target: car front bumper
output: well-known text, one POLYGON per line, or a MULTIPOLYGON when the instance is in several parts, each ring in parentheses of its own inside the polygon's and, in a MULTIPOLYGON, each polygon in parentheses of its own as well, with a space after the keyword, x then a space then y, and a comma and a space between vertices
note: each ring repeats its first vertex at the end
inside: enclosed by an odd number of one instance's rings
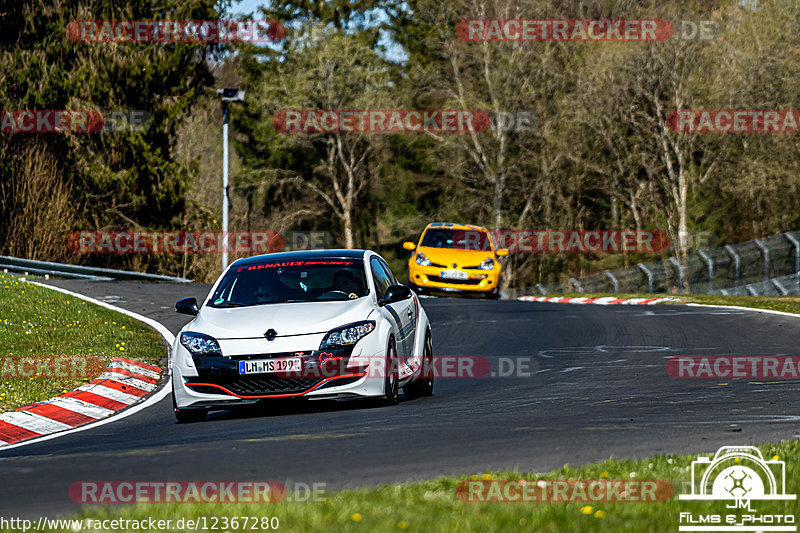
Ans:
POLYGON ((370 334, 358 342, 354 348, 330 350, 299 350, 289 353, 224 356, 192 356, 177 340, 173 357, 173 389, 176 407, 183 409, 200 408, 222 408, 253 403, 269 399, 290 398, 327 399, 366 397, 377 397, 383 394, 383 368, 385 364, 385 347, 380 345, 379 336, 370 334), (264 373, 240 375, 238 370, 239 362, 244 359, 267 359, 272 357, 300 357, 303 361, 303 368, 300 372, 288 373, 264 373))
POLYGON ((455 280, 442 278, 441 273, 444 268, 438 267, 426 267, 415 264, 409 266, 409 280, 412 285, 423 289, 440 290, 450 292, 473 292, 484 293, 494 291, 498 286, 501 269, 496 266, 493 270, 487 271, 457 269, 467 274, 467 280, 455 280))

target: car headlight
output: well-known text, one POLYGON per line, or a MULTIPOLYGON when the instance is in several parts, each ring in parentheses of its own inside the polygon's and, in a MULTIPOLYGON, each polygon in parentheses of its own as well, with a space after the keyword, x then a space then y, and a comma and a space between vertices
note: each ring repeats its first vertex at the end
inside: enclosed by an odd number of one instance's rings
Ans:
POLYGON ((492 270, 494 267, 494 262, 493 258, 489 257, 488 257, 483 261, 481 262, 478 268, 484 270, 492 270))
POLYGON ((320 349, 324 349, 336 347, 349 346, 356 344, 362 338, 374 330, 375 326, 375 321, 364 321, 351 324, 334 329, 328 332, 321 342, 320 349))
POLYGON ((418 252, 416 258, 416 263, 422 266, 431 266, 431 263, 432 264, 430 260, 426 255, 421 252, 418 252))
POLYGON ((213 354, 222 355, 221 349, 217 340, 210 336, 204 334, 192 332, 185 332, 180 334, 180 343, 193 355, 208 355, 213 354))

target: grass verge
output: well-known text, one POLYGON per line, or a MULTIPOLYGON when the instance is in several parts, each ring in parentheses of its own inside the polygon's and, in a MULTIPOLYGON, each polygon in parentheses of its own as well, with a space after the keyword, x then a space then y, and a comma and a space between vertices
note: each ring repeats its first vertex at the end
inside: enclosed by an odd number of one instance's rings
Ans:
MULTIPOLYGON (((691 463, 698 457, 691 455, 659 455, 643 460, 610 460, 574 468, 568 465, 547 474, 521 474, 509 471, 480 474, 458 478, 444 477, 434 480, 335 492, 322 496, 317 502, 305 503, 287 501, 275 504, 198 504, 194 503, 121 505, 89 508, 81 515, 81 519, 172 520, 170 531, 177 531, 176 522, 180 519, 205 519, 209 525, 215 518, 222 532, 242 530, 241 517, 278 517, 280 531, 309 532, 323 531, 374 532, 421 531, 425 532, 480 531, 604 532, 615 531, 656 532, 679 530, 681 512, 732 514, 749 514, 726 508, 726 502, 680 501, 678 494, 690 493, 691 463), (663 480, 671 483, 674 490, 672 498, 664 502, 488 503, 473 503, 457 498, 456 487, 461 480, 503 480, 513 479, 538 480, 663 480), (225 528, 224 518, 240 518, 238 528, 229 522, 225 528)), ((800 440, 758 446, 766 460, 775 458, 786 461, 786 493, 797 494, 800 490, 800 440)), ((754 514, 769 513, 787 515, 797 511, 797 501, 753 501, 754 514)), ((706 450, 711 457, 716 450, 706 450)))
POLYGON ((62 293, 20 281, 18 277, 0 273, 0 371, 0 412, 47 399, 72 389, 96 377, 115 356, 123 356, 156 364, 164 357, 165 349, 161 335, 148 326, 127 316, 62 293))

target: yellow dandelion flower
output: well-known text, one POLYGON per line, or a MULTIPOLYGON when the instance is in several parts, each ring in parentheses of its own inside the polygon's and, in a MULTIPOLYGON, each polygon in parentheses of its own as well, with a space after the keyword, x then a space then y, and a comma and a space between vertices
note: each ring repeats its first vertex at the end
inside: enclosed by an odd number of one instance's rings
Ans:
POLYGON ((587 515, 592 513, 594 509, 593 508, 593 507, 588 505, 581 508, 581 513, 587 515))
POLYGON ((594 514, 595 517, 598 518, 603 518, 606 516, 606 512, 602 510, 597 510, 594 514))
POLYGON ((486 480, 490 480, 492 479, 492 475, 490 474, 483 474, 481 477, 481 479, 486 480))
POLYGON ((605 471, 600 474, 601 479, 602 478, 608 478, 609 474, 609 472, 605 471))
POLYGON ((351 515, 351 519, 355 522, 360 522, 362 519, 362 515, 359 513, 354 513, 351 515))

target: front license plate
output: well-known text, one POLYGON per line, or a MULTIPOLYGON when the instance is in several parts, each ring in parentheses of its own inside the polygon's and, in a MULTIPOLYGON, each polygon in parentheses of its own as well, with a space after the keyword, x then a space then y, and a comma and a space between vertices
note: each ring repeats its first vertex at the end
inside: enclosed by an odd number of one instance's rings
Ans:
POLYGON ((283 372, 293 372, 302 370, 302 362, 300 358, 292 357, 287 358, 282 358, 247 360, 239 361, 239 375, 283 372))
POLYGON ((468 273, 457 270, 451 269, 446 270, 442 270, 440 273, 440 277, 447 279, 465 280, 468 279, 468 273))

